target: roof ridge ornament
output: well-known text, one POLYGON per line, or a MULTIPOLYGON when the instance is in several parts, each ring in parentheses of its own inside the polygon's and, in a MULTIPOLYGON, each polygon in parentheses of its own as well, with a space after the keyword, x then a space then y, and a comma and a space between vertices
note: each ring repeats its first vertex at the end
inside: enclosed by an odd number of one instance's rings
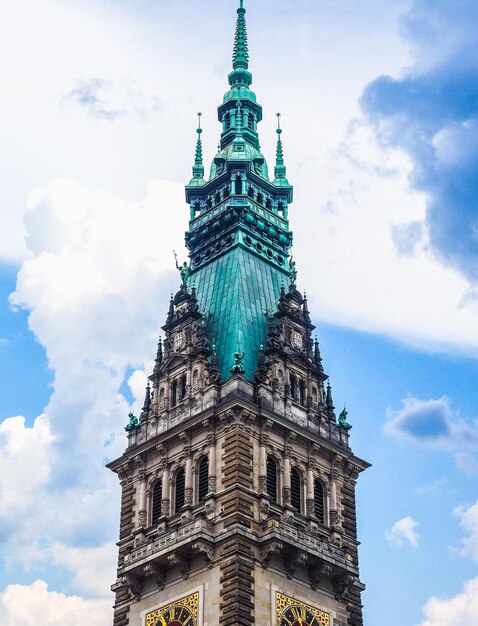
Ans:
POLYGON ((201 120, 202 112, 197 112, 198 119, 197 138, 195 156, 195 161, 194 165, 192 169, 193 176, 193 180, 196 179, 204 182, 204 170, 202 148, 202 142, 201 137, 202 131, 201 124, 201 120))
POLYGON ((280 124, 281 113, 276 113, 277 121, 277 127, 276 131, 277 135, 276 160, 274 171, 275 178, 273 184, 277 186, 287 186, 289 185, 288 181, 286 177, 286 167, 284 164, 284 160, 283 147, 281 138, 282 130, 280 124))

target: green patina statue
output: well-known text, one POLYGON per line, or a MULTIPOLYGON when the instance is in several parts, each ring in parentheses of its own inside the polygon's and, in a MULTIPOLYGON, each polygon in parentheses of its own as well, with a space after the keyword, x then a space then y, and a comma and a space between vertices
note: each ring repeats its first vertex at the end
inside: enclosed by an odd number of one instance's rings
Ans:
POLYGON ((125 430, 129 432, 130 431, 134 430, 140 427, 140 424, 139 419, 132 413, 127 414, 129 418, 129 422, 125 428, 125 430))
POLYGON ((235 352, 234 355, 234 363, 232 367, 230 368, 230 372, 233 374, 241 374, 245 373, 245 371, 242 364, 245 354, 246 353, 242 352, 242 356, 239 352, 235 352))
POLYGON ((297 273, 296 264, 292 256, 291 256, 289 264, 289 272, 292 282, 295 283, 297 278, 297 273))
POLYGON ((187 263, 186 261, 181 265, 179 265, 176 253, 173 250, 174 254, 176 267, 178 270, 180 274, 182 283, 185 284, 190 274, 190 268, 187 263))
POLYGON ((338 418, 338 425, 348 431, 352 428, 352 425, 347 422, 346 420, 348 413, 345 407, 344 408, 338 418))

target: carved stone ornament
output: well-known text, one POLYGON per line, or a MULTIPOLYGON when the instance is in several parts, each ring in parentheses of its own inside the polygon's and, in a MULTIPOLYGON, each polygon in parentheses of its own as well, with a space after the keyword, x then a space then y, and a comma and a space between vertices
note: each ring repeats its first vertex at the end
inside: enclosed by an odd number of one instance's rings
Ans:
POLYGON ((320 564, 309 568, 309 575, 312 589, 317 589, 323 579, 331 576, 332 570, 332 565, 325 562, 321 562, 320 564))
POLYGON ((166 573, 165 569, 161 567, 154 563, 148 563, 143 568, 143 573, 146 578, 152 578, 159 588, 163 590, 166 577, 166 573))
POLYGON ((283 544, 277 541, 273 541, 264 546, 261 550, 261 559, 263 567, 267 568, 271 559, 275 555, 279 555, 283 548, 283 544))
POLYGON ((136 598, 140 598, 142 587, 140 578, 130 573, 126 573, 121 580, 123 587, 127 589, 132 596, 136 598))
POLYGON ((176 566, 180 572, 184 579, 188 578, 190 570, 190 561, 187 557, 177 552, 168 555, 168 562, 172 567, 176 566))
POLYGON ((192 549, 202 555, 206 564, 211 568, 214 558, 214 548, 206 542, 202 541, 198 541, 192 544, 192 549))
POLYGON ((350 595, 350 590, 354 583, 354 576, 348 573, 338 577, 334 580, 334 588, 336 595, 336 600, 345 600, 349 599, 350 595))
POLYGON ((293 576, 296 570, 299 566, 305 565, 307 559, 307 555, 302 552, 298 551, 295 553, 290 555, 285 559, 285 563, 286 573, 288 579, 292 579, 293 576))

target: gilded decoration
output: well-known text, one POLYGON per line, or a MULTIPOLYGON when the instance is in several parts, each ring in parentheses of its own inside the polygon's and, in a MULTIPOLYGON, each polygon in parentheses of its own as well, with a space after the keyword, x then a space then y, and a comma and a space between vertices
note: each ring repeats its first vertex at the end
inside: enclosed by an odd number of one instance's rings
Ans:
POLYGON ((187 626, 198 626, 199 622, 199 591, 193 594, 173 602, 158 609, 146 615, 146 626, 163 626, 171 623, 178 624, 183 624, 187 626))
MULTIPOLYGON (((305 611, 313 617, 313 623, 322 626, 330 626, 330 615, 327 613, 302 602, 296 599, 287 596, 276 591, 276 610, 277 624, 282 624, 284 619, 284 614, 288 612, 288 609, 297 609, 297 617, 300 618, 301 609, 305 609, 305 611)), ((286 619, 285 623, 290 620, 286 619)))

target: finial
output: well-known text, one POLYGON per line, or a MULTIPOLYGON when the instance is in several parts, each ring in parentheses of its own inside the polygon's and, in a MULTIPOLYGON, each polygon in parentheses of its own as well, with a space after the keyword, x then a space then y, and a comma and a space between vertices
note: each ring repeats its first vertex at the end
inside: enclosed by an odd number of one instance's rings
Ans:
POLYGON ((285 177, 286 175, 286 168, 284 164, 284 159, 282 142, 281 137, 282 130, 280 126, 280 121, 281 113, 276 113, 278 125, 276 130, 277 136, 276 161, 274 172, 275 176, 274 184, 278 184, 278 179, 283 180, 282 184, 288 184, 288 183, 285 177))
POLYGON ((192 169, 193 179, 197 179, 204 180, 204 169, 202 157, 202 146, 201 135, 202 131, 201 126, 201 120, 202 112, 197 113, 198 118, 197 139, 195 155, 195 163, 192 169))
MULTIPOLYGON (((245 16, 246 11, 241 0, 239 7, 237 10, 237 20, 235 34, 233 53, 233 69, 236 70, 240 68, 244 70, 248 70, 248 46, 246 25, 245 16)), ((235 78, 235 76, 230 76, 230 79, 235 78)))

